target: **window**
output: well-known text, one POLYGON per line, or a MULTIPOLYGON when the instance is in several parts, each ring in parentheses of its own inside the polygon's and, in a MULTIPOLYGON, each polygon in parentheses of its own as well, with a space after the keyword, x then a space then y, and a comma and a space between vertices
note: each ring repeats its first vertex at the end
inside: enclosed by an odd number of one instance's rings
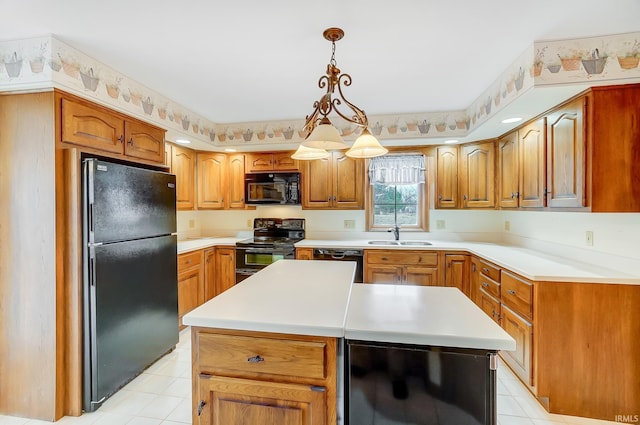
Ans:
POLYGON ((369 167, 370 195, 369 230, 386 229, 396 224, 404 229, 426 230, 425 209, 424 205, 425 193, 425 161, 423 155, 413 154, 394 154, 372 159, 369 167))

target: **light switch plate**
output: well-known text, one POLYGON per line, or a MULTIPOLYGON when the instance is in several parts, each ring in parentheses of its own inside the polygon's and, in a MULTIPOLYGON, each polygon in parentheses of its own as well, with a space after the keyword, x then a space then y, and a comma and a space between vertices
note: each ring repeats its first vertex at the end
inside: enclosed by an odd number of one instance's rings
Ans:
POLYGON ((347 229, 355 229, 355 220, 344 220, 344 228, 347 229))
POLYGON ((445 225, 446 226, 445 220, 436 220, 436 229, 445 229, 445 225))
POLYGON ((593 240, 594 236, 593 235, 593 231, 586 231, 586 237, 585 242, 587 246, 593 246, 593 240))

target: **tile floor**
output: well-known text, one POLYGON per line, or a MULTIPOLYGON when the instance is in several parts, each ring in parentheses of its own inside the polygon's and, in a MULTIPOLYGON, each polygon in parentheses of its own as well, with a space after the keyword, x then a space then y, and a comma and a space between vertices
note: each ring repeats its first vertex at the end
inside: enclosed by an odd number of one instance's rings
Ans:
MULTIPOLYGON (((180 333, 180 340, 175 350, 161 359, 104 403, 98 411, 77 417, 65 417, 55 423, 62 425, 178 425, 191 424, 191 381, 190 368, 191 356, 189 327, 180 333)), ((500 364, 498 371, 497 404, 499 425, 601 425, 617 423, 612 422, 551 414, 547 413, 506 366, 500 364)), ((45 425, 49 422, 0 415, 0 425, 45 425)))

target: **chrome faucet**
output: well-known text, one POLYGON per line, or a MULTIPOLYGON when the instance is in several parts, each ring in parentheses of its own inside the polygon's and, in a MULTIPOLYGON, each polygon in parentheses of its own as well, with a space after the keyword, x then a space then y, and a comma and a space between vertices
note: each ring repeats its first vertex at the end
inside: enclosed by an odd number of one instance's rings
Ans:
POLYGON ((393 232, 395 240, 398 241, 400 236, 400 228, 396 223, 393 228, 388 229, 388 232, 393 232))

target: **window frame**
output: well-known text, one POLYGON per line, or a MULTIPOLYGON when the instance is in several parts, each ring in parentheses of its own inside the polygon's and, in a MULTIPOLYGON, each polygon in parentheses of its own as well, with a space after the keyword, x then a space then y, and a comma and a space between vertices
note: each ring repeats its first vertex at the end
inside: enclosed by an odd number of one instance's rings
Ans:
MULTIPOLYGON (((417 215, 418 221, 417 225, 413 226, 402 225, 401 230, 408 232, 429 232, 429 218, 428 203, 429 187, 430 183, 429 179, 430 173, 428 172, 429 156, 428 152, 424 149, 416 149, 418 148, 409 149, 403 148, 397 149, 389 148, 389 154, 424 155, 425 159, 425 182, 422 189, 417 191, 418 200, 417 205, 419 211, 417 215)), ((374 225, 374 217, 373 186, 370 181, 369 176, 369 172, 370 160, 366 160, 365 167, 365 195, 366 231, 371 232, 388 232, 389 225, 374 225)))

